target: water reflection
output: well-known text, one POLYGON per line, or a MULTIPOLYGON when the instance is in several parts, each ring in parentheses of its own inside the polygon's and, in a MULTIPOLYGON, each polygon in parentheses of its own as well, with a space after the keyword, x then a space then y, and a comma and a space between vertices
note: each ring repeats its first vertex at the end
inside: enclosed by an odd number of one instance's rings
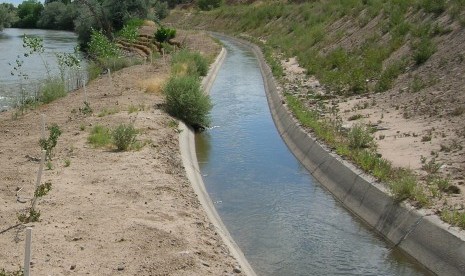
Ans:
MULTIPOLYGON (((20 83, 21 81, 29 94, 35 94, 40 85, 40 81, 47 77, 46 69, 44 63, 46 62, 51 71, 51 76, 59 76, 59 71, 56 58, 55 53, 72 53, 77 45, 77 37, 74 33, 62 31, 43 30, 33 29, 20 29, 8 28, 0 32, 0 110, 5 107, 12 104, 18 96, 20 83), (44 60, 38 55, 32 55, 24 57, 25 50, 22 39, 24 35, 42 37, 45 50, 43 56, 44 60), (28 78, 20 78, 17 70, 13 70, 16 65, 16 60, 23 60, 24 62, 21 69, 28 78)), ((84 70, 66 78, 85 78, 84 70)), ((73 79, 69 81, 70 88, 78 81, 73 79)))
POLYGON ((214 202, 219 202, 216 207, 224 222, 254 268, 259 275, 423 275, 428 274, 422 268, 392 248, 346 210, 325 190, 316 182, 287 149, 275 128, 267 105, 262 79, 255 57, 248 49, 229 41, 223 41, 228 49, 228 55, 212 88, 211 94, 214 105, 212 112, 213 125, 218 126, 196 136, 196 143, 199 163, 209 194, 214 202))

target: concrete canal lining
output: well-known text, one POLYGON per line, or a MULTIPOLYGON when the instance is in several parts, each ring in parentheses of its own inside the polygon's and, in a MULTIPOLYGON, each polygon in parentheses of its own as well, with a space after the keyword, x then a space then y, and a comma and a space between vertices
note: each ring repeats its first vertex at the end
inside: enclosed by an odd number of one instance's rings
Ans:
POLYGON ((377 232, 438 275, 465 275, 465 236, 463 232, 451 227, 444 223, 435 215, 427 215, 407 204, 394 202, 385 187, 352 165, 333 153, 323 145, 317 142, 311 134, 301 127, 299 123, 291 114, 278 91, 271 71, 265 60, 259 47, 246 41, 215 33, 215 36, 232 39, 251 48, 258 59, 264 82, 268 101, 274 122, 280 134, 292 152, 320 183, 324 186, 349 210, 363 220, 377 232))

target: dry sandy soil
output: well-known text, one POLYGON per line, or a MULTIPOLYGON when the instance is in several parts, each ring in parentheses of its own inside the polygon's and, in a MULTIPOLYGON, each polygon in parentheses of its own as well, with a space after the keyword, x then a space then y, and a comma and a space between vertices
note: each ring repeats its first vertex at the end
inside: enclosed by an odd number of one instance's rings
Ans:
MULTIPOLYGON (((413 72, 409 75, 402 76, 397 82, 394 88, 385 93, 361 95, 347 98, 337 97, 324 101, 322 105, 316 102, 307 102, 308 108, 318 110, 327 116, 336 116, 342 120, 342 126, 348 129, 355 124, 362 124, 374 126, 377 130, 374 134, 378 152, 395 166, 411 169, 424 180, 428 174, 425 170, 428 164, 433 164, 439 168, 437 174, 448 179, 453 187, 459 189, 453 193, 444 193, 439 197, 431 197, 432 205, 428 207, 430 213, 437 213, 445 207, 464 211, 465 197, 465 126, 465 94, 462 89, 465 85, 465 79, 461 77, 464 71, 460 61, 454 59, 457 53, 448 53, 443 50, 442 55, 432 57, 422 70, 427 72, 413 72), (421 79, 424 86, 420 91, 413 91, 411 85, 411 78, 412 74, 440 76, 435 80, 421 79), (450 59, 449 68, 445 73, 438 63, 438 59, 450 59)), ((310 94, 328 95, 328 93, 314 77, 306 75, 305 70, 299 66, 296 57, 281 61, 286 74, 283 89, 304 99, 310 94)))
MULTIPOLYGON (((2 171, 0 177, 0 266, 10 272, 23 265, 25 226, 33 227, 32 260, 32 275, 223 275, 238 274, 236 262, 208 219, 186 177, 179 152, 177 123, 162 109, 163 97, 159 91, 160 85, 169 73, 169 67, 162 58, 152 64, 132 66, 112 74, 111 79, 105 75, 90 83, 87 88, 88 100, 93 111, 92 115, 83 115, 79 109, 84 107, 84 94, 82 89, 50 104, 41 106, 16 119, 12 119, 12 111, 0 113, 0 156, 2 171), (21 199, 31 198, 39 165, 40 148, 38 143, 41 133, 41 114, 45 114, 47 126, 57 123, 63 132, 58 140, 52 163, 54 169, 44 171, 41 183, 52 182, 52 190, 39 200, 37 208, 41 214, 39 222, 18 225, 17 215, 30 205, 17 201, 17 193, 21 199), (137 139, 144 146, 139 150, 119 152, 112 148, 94 148, 87 141, 91 128, 99 124, 111 128, 122 123, 132 123, 139 132, 137 139)), ((204 35, 182 35, 195 48, 211 54, 220 48, 204 35)))

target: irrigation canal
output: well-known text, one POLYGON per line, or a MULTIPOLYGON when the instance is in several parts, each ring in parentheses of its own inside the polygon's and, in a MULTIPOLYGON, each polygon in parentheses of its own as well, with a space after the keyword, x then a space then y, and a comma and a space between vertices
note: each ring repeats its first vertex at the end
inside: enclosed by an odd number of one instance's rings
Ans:
POLYGON ((430 275, 427 271, 372 232, 366 225, 351 214, 322 187, 295 158, 285 145, 275 127, 269 111, 261 73, 255 56, 248 48, 233 41, 223 40, 228 53, 211 90, 211 95, 214 106, 212 113, 212 128, 196 136, 197 157, 206 187, 224 223, 258 275, 430 275))

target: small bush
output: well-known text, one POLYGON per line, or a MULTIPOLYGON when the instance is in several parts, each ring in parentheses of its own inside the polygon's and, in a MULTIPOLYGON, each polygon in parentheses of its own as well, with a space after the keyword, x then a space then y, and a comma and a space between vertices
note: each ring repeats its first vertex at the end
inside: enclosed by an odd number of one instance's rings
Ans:
POLYGON ((435 13, 433 14, 439 15, 445 11, 447 6, 446 1, 447 0, 421 0, 419 4, 421 8, 423 8, 426 12, 431 13, 435 13))
POLYGON ((355 114, 351 116, 348 118, 348 122, 349 121, 357 120, 363 118, 363 115, 361 114, 355 114))
POLYGON ((197 5, 198 3, 198 6, 201 10, 208 11, 221 6, 222 0, 198 0, 197 5))
POLYGON ((422 165, 422 169, 430 174, 434 174, 438 173, 442 165, 441 163, 437 163, 435 158, 433 158, 429 161, 427 163, 425 159, 425 163, 422 165))
POLYGON ((41 139, 39 140, 39 144, 42 149, 46 151, 46 159, 51 161, 52 157, 52 150, 56 147, 58 138, 62 133, 58 125, 57 124, 53 124, 48 128, 50 132, 48 139, 41 139))
POLYGON ((383 92, 388 90, 391 88, 394 81, 400 74, 404 72, 405 68, 405 62, 398 61, 389 65, 382 73, 375 87, 375 91, 378 92, 383 92))
POLYGON ((110 69, 112 71, 110 72, 115 72, 124 68, 132 66, 138 64, 142 64, 143 61, 141 59, 133 57, 110 57, 106 58, 102 58, 98 59, 99 66, 102 68, 110 69))
POLYGON ((437 48, 434 44, 431 39, 427 38, 423 38, 420 42, 414 45, 414 57, 413 55, 414 60, 417 65, 420 65, 424 63, 435 53, 437 48))
POLYGON ((465 229, 465 212, 460 212, 457 210, 453 210, 443 209, 441 212, 441 219, 446 222, 454 226, 457 226, 463 228, 461 229, 465 229))
POLYGON ((64 84, 62 80, 58 78, 53 78, 55 79, 48 79, 40 90, 40 100, 44 103, 49 103, 59 98, 63 97, 67 95, 67 92, 64 84))
POLYGON ((21 267, 16 271, 6 271, 6 270, 2 268, 1 270, 0 268, 0 276, 24 276, 24 273, 22 268, 21 267))
POLYGON ((104 147, 110 144, 112 140, 111 138, 111 134, 109 129, 105 127, 100 125, 97 125, 92 128, 89 138, 88 136, 88 142, 95 147, 104 147))
POLYGON ((119 48, 106 37, 101 31, 97 31, 92 29, 91 39, 88 45, 88 51, 91 56, 96 59, 101 58, 116 58, 120 56, 120 52, 119 48))
POLYGON ((367 127, 360 124, 355 124, 352 128, 348 134, 349 146, 354 149, 358 149, 367 148, 371 146, 373 142, 373 137, 367 127))
POLYGON ((166 42, 175 37, 176 35, 176 30, 174 29, 166 28, 162 26, 156 30, 154 37, 155 36, 155 41, 162 43, 162 42, 166 42))
POLYGON ((210 122, 209 113, 212 107, 210 99, 208 95, 204 94, 200 87, 200 82, 198 78, 194 76, 175 76, 170 78, 165 87, 164 86, 164 91, 166 99, 166 109, 168 113, 182 120, 188 124, 195 127, 203 127, 208 126, 210 122))
POLYGON ((31 208, 32 209, 29 209, 27 213, 19 214, 18 215, 18 220, 22 223, 36 222, 39 221, 40 217, 40 211, 37 211, 31 208))
POLYGON ((134 127, 134 126, 130 124, 128 125, 122 124, 112 131, 113 144, 114 143, 118 150, 123 151, 128 150, 135 142, 137 131, 134 127))
POLYGON ((402 201, 409 198, 413 198, 417 184, 415 175, 411 172, 406 170, 399 170, 396 176, 390 183, 390 188, 394 198, 398 201, 402 201))
POLYGON ((93 80, 99 77, 102 73, 102 67, 99 66, 96 62, 92 61, 91 60, 88 64, 87 68, 87 72, 89 80, 93 80))
POLYGON ((132 43, 134 43, 137 39, 139 35, 138 28, 138 27, 139 26, 126 24, 123 27, 118 33, 117 35, 122 38, 132 43))

